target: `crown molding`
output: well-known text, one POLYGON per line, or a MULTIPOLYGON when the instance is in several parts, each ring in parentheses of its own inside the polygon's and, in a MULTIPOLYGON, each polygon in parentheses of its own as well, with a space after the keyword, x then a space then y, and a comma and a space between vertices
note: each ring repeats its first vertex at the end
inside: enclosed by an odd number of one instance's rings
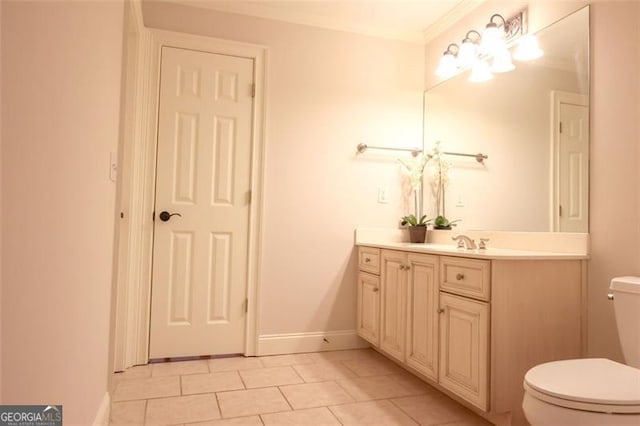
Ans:
POLYGON ((338 19, 331 17, 280 8, 270 7, 267 2, 257 4, 253 2, 249 4, 242 2, 208 2, 200 0, 180 0, 174 2, 183 5, 209 9, 221 12, 250 16, 327 29, 355 33, 370 36, 421 44, 423 43, 423 36, 422 31, 383 27, 356 23, 350 20, 338 19))
POLYGON ((433 24, 426 28, 423 32, 422 43, 427 44, 451 26, 470 13, 482 4, 486 2, 486 0, 464 0, 444 15, 433 24))

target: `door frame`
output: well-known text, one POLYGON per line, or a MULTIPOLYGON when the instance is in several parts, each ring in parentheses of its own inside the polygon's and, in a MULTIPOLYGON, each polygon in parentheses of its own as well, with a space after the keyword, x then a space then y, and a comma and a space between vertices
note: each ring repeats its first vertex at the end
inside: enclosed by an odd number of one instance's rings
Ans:
POLYGON ((139 1, 131 1, 128 37, 136 39, 126 43, 127 50, 136 51, 132 54, 127 52, 127 68, 124 74, 126 91, 124 99, 123 137, 120 156, 122 165, 120 174, 118 208, 120 213, 115 276, 115 306, 113 310, 113 354, 112 371, 121 371, 131 366, 148 364, 152 273, 155 190, 157 132, 161 49, 165 46, 247 58, 254 61, 255 95, 253 99, 251 166, 251 189, 247 273, 247 312, 244 356, 256 355, 258 346, 258 330, 260 286, 259 270, 261 258, 261 226, 262 222, 265 131, 266 71, 267 49, 262 46, 169 31, 144 28, 139 1))
POLYGON ((560 104, 570 104, 589 107, 589 100, 588 95, 570 92, 553 90, 551 93, 551 123, 550 130, 551 134, 550 141, 550 169, 551 173, 550 180, 550 200, 549 221, 550 227, 549 231, 556 232, 559 230, 559 218, 558 214, 559 208, 559 198, 560 194, 559 187, 559 165, 560 157, 559 153, 560 147, 560 104))

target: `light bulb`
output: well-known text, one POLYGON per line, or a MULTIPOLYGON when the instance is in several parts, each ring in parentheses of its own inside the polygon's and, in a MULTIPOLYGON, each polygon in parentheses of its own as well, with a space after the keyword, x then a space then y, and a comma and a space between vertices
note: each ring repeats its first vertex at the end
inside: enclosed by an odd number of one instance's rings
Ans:
POLYGON ((451 53, 447 51, 441 58, 439 64, 438 68, 436 70, 436 74, 438 77, 447 78, 451 77, 456 74, 458 70, 455 56, 451 53))
POLYGON ((458 55, 458 63, 461 68, 465 68, 473 66, 473 65, 477 59, 477 51, 476 44, 469 39, 465 39, 461 45, 458 55))
POLYGON ((505 48, 494 55, 492 64, 491 68, 491 72, 496 73, 500 73, 512 71, 515 67, 512 62, 511 57, 509 50, 505 48))
POLYGON ((545 53, 540 48, 538 44, 537 39, 534 35, 527 35, 521 38, 515 51, 513 56, 515 60, 524 61, 533 60, 541 57, 545 53))
POLYGON ((470 74, 469 81, 472 82, 483 82, 489 80, 493 78, 493 74, 492 74, 489 66, 486 60, 478 60, 472 69, 471 76, 470 74))
POLYGON ((482 52, 489 55, 493 55, 498 52, 506 48, 506 43, 504 39, 504 30, 493 23, 489 23, 483 33, 481 42, 481 46, 482 52))

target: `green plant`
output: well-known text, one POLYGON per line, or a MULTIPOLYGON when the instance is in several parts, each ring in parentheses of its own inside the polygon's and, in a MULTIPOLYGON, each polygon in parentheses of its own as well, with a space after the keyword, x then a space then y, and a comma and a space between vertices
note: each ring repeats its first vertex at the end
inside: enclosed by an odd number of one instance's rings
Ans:
POLYGON ((418 226, 426 226, 430 221, 431 223, 431 219, 427 220, 427 215, 424 215, 418 220, 416 216, 412 214, 408 215, 401 218, 401 225, 418 226))
POLYGON ((441 215, 437 217, 436 216, 434 223, 434 227, 437 229, 452 229, 450 228, 457 225, 456 221, 457 222, 461 221, 459 220, 449 221, 445 216, 441 215))

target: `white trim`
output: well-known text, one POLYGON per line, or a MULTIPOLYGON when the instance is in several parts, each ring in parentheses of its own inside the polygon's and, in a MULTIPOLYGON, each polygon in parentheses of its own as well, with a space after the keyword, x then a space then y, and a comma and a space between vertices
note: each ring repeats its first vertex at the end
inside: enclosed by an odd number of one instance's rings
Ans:
POLYGON ((551 104, 550 113, 551 117, 550 140, 550 154, 549 158, 550 164, 550 200, 549 223, 551 232, 558 232, 559 228, 559 216, 557 215, 559 203, 559 149, 560 133, 559 129, 560 115, 560 104, 571 104, 589 107, 589 100, 587 95, 576 93, 561 91, 551 91, 551 104))
POLYGON ((335 350, 357 349, 370 347, 369 343, 358 337, 356 330, 344 330, 342 331, 312 332, 263 335, 259 336, 259 347, 257 355, 263 356, 268 355, 299 353, 335 350))
POLYGON ((108 426, 110 423, 110 410, 111 404, 110 393, 106 392, 101 402, 93 422, 92 425, 95 426, 108 426))
POLYGON ((251 181, 252 201, 250 212, 247 297, 249 301, 248 306, 245 346, 245 355, 255 355, 257 349, 259 308, 259 284, 260 248, 263 190, 266 81, 266 47, 168 31, 139 28, 136 55, 127 76, 135 75, 135 82, 130 89, 136 92, 127 98, 125 134, 123 145, 124 158, 122 162, 124 166, 120 205, 125 218, 121 223, 120 236, 118 277, 116 301, 114 371, 123 370, 131 366, 148 363, 150 301, 153 239, 153 216, 155 191, 155 166, 157 131, 157 113, 159 92, 160 58, 161 47, 167 46, 249 58, 254 61, 254 79, 256 88, 252 126, 252 160, 251 181))
POLYGON ((144 364, 148 362, 148 315, 149 293, 143 284, 150 279, 150 260, 146 257, 152 245, 152 225, 150 212, 153 208, 153 192, 150 200, 147 194, 154 183, 147 178, 149 167, 153 168, 155 161, 147 157, 148 147, 153 145, 152 114, 145 108, 152 93, 148 76, 151 50, 150 32, 144 28, 140 0, 131 1, 127 14, 127 70, 125 84, 125 109, 123 139, 120 149, 118 191, 119 212, 123 215, 119 218, 116 292, 114 322, 114 344, 113 371, 121 371, 133 365, 144 364))

